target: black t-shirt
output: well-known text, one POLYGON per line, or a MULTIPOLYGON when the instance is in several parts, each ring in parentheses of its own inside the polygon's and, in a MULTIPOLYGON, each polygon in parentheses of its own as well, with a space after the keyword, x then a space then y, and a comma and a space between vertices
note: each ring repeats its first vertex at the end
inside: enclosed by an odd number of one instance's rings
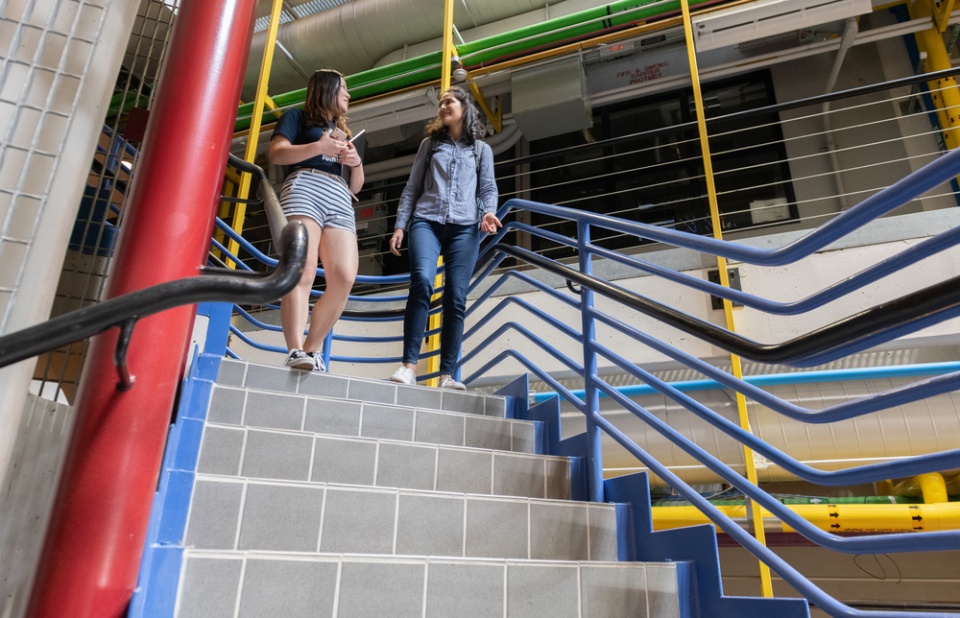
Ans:
MULTIPOLYGON (((322 136, 332 128, 333 124, 308 125, 301 109, 293 108, 284 112, 277 123, 271 138, 281 135, 289 140, 291 144, 298 145, 306 144, 318 141, 322 136)), ((319 155, 289 166, 289 172, 299 168, 311 168, 337 175, 341 172, 341 164, 337 162, 335 158, 319 155)))

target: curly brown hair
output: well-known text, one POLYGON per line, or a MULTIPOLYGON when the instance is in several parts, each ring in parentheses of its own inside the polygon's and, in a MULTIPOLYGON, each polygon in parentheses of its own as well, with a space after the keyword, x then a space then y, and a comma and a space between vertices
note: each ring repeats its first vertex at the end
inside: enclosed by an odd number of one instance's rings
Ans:
MULTIPOLYGON (((463 88, 455 86, 445 91, 441 97, 446 94, 451 94, 461 103, 463 110, 461 121, 464 135, 470 143, 482 138, 486 133, 485 123, 481 120, 479 112, 471 97, 463 88)), ((449 134, 439 115, 426 126, 426 132, 429 137, 436 140, 447 134, 449 134)))

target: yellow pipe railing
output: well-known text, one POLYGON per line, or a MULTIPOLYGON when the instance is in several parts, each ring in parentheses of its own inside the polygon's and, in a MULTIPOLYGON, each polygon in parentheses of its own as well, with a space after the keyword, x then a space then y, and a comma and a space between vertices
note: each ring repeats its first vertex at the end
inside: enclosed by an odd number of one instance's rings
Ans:
POLYGON ((920 496, 925 503, 947 502, 949 493, 960 493, 960 475, 955 476, 949 483, 940 473, 927 473, 912 477, 895 485, 888 481, 882 485, 884 494, 915 497, 920 496))
MULTIPOLYGON (((873 533, 892 533, 960 530, 960 502, 940 502, 929 504, 845 504, 787 505, 789 509, 818 528, 827 532, 868 534, 873 533)), ((654 506, 652 510, 654 529, 661 530, 712 523, 696 506, 654 506)), ((796 533, 795 529, 781 522, 766 509, 762 509, 766 531, 796 533)), ((719 505, 718 509, 732 519, 747 522, 746 505, 719 505)))
MULTIPOLYGON (((711 155, 705 117, 706 113, 701 90, 688 0, 682 0, 681 4, 692 89, 695 99, 697 119, 713 233, 715 239, 722 240, 722 231, 713 172, 711 155)), ((749 513, 752 524, 751 532, 761 544, 766 545, 762 509, 751 500, 749 513)), ((764 562, 758 561, 761 589, 762 596, 770 598, 774 596, 770 569, 764 562)), ((743 446, 745 469, 748 481, 754 485, 758 484, 754 453, 749 447, 743 446)), ((750 431, 745 397, 739 392, 735 393, 740 426, 746 431, 750 431)), ((730 287, 726 258, 718 256, 717 261, 721 286, 730 287)), ((723 307, 727 330, 735 332, 732 304, 729 300, 723 298, 723 307)), ((732 374, 739 379, 743 378, 740 357, 731 353, 732 374)))

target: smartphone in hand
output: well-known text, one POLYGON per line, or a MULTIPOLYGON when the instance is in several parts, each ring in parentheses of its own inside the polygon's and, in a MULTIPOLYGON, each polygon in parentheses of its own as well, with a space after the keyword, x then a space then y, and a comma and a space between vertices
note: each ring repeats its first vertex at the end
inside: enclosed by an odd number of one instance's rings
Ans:
POLYGON ((329 135, 333 138, 339 141, 344 141, 346 138, 346 134, 339 128, 335 128, 331 130, 329 135))

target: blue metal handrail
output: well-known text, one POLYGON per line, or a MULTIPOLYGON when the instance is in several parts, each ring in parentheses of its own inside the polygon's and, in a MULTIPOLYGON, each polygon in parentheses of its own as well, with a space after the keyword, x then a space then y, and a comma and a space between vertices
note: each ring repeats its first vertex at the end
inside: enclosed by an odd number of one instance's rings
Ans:
MULTIPOLYGON (((783 248, 763 249, 558 206, 510 199, 498 213, 503 220, 513 211, 525 211, 576 223, 577 238, 511 221, 484 246, 472 290, 493 274, 506 257, 515 258, 567 281, 575 296, 559 291, 524 272, 510 270, 500 274, 467 310, 474 321, 464 336, 470 342, 492 327, 459 361, 473 369, 465 382, 475 381, 505 361, 516 361, 587 418, 591 499, 602 485, 599 436, 606 433, 815 605, 834 616, 904 616, 908 613, 855 610, 831 597, 754 538, 599 413, 597 401, 601 395, 610 399, 812 542, 832 550, 851 553, 930 551, 960 548, 960 531, 842 537, 818 529, 730 467, 597 375, 597 358, 602 358, 643 382, 649 391, 661 393, 717 429, 800 478, 823 485, 847 485, 960 467, 960 448, 833 471, 822 471, 799 461, 688 396, 680 385, 667 383, 595 339, 592 332, 597 322, 615 330, 631 345, 645 346, 705 375, 714 387, 728 387, 791 419, 809 423, 826 423, 855 417, 955 390, 960 386, 960 371, 954 362, 924 369, 942 374, 880 393, 813 411, 773 396, 752 383, 758 378, 739 379, 594 307, 593 294, 603 294, 627 307, 680 326, 689 334, 737 352, 757 353, 759 359, 809 367, 960 315, 960 295, 953 279, 844 318, 834 324, 783 343, 761 345, 613 284, 591 273, 591 259, 600 257, 685 286, 693 291, 716 295, 771 314, 794 315, 815 309, 960 243, 960 229, 949 229, 798 301, 782 302, 736 291, 599 247, 589 240, 592 227, 762 266, 784 265, 808 256, 960 173, 960 150, 945 155, 783 248), (521 297, 493 298, 511 279, 580 312, 580 327, 571 326, 521 297), (571 391, 522 352, 500 343, 506 335, 518 335, 572 373, 584 376, 584 389, 571 391), (576 268, 507 244, 507 237, 519 230, 576 250, 580 262, 576 268), (522 321, 527 315, 580 346, 584 358, 575 359, 542 339, 522 321), (490 349, 497 353, 484 363, 478 360, 490 349)), ((333 339, 355 342, 386 343, 398 338, 333 335, 333 339)), ((351 301, 376 303, 401 301, 403 296, 351 297, 351 301)), ((397 362, 394 358, 331 357, 348 362, 397 362)), ((396 283, 407 279, 403 276, 364 278, 369 283, 396 283)), ((257 327, 279 330, 243 313, 257 327)), ((257 251, 235 238, 252 255, 257 251)), ((246 342, 250 338, 233 329, 246 342)))

